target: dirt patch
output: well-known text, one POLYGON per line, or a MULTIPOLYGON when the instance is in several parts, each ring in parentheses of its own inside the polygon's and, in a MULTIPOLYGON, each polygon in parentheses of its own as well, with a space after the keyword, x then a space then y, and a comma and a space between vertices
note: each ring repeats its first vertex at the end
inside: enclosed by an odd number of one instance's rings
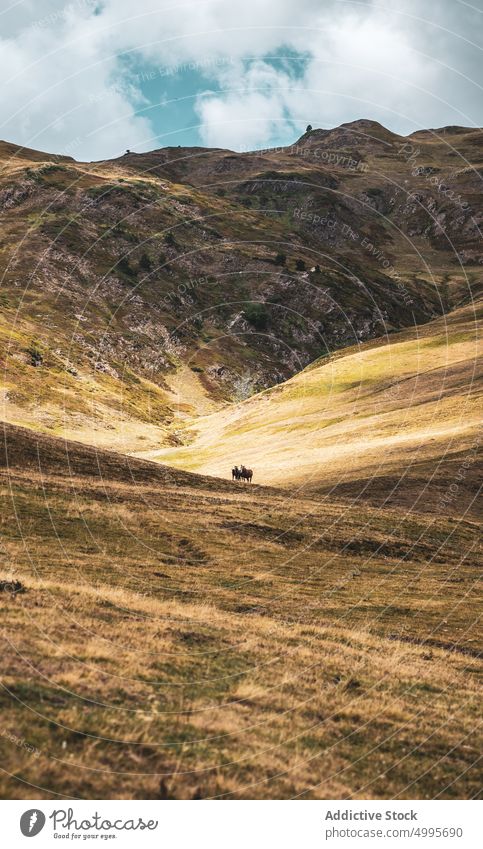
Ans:
POLYGON ((291 530, 285 530, 281 528, 249 522, 240 524, 229 522, 222 522, 221 527, 243 536, 253 536, 261 539, 268 540, 284 545, 288 545, 303 542, 305 538, 304 534, 291 530))

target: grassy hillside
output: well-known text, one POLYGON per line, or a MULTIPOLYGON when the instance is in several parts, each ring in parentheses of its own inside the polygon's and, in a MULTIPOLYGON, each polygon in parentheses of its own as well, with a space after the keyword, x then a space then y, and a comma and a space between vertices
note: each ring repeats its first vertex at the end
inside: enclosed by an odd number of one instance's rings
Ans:
POLYGON ((477 676, 479 667, 475 626, 481 601, 477 588, 477 527, 470 521, 369 505, 254 486, 250 489, 5 426, 1 443, 2 533, 0 600, 4 643, 2 669, 1 792, 5 798, 469 798, 480 793, 477 676))
POLYGON ((85 163, 0 143, 0 368, 0 488, 1 492, 0 601, 4 642, 1 683, 0 790, 5 798, 470 798, 481 794, 479 715, 479 541, 476 517, 479 383, 476 319, 481 273, 481 131, 453 127, 400 138, 374 122, 360 121, 331 130, 313 130, 287 149, 242 154, 216 149, 164 149, 107 162, 85 163), (254 468, 252 486, 226 480, 235 462, 254 468))
POLYGON ((477 322, 482 303, 461 309, 421 327, 347 349, 313 364, 284 384, 239 404, 191 421, 182 435, 187 445, 149 453, 150 457, 193 471, 228 477, 232 464, 241 462, 254 469, 257 483, 289 486, 293 491, 314 490, 359 495, 438 510, 461 511, 471 507, 478 488, 477 456, 480 439, 481 388, 481 363, 477 322), (459 472, 465 483, 452 488, 453 497, 446 497, 459 472))
POLYGON ((0 142, 0 268, 1 418, 45 432, 130 451, 155 448, 160 442, 177 442, 176 422, 186 416, 204 414, 287 379, 323 354, 428 320, 471 300, 481 284, 481 132, 454 128, 404 139, 367 120, 331 130, 314 130, 288 148, 239 154, 224 150, 170 148, 89 164, 0 142))

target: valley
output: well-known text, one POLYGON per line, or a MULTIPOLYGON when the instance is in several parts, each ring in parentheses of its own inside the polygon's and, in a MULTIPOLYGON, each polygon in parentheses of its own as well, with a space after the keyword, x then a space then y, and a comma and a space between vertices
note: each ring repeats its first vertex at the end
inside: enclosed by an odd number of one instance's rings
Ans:
POLYGON ((242 153, 215 148, 167 148, 91 163, 0 142, 1 287, 0 292, 0 488, 1 492, 0 597, 3 642, 0 783, 4 799, 467 799, 481 797, 481 564, 478 461, 481 444, 481 176, 483 165, 480 130, 454 126, 400 136, 365 118, 331 129, 310 129, 289 147, 242 153), (254 470, 253 484, 231 480, 231 468, 242 463, 254 470))
POLYGON ((422 501, 425 510, 444 510, 445 494, 464 462, 464 484, 457 499, 446 499, 449 511, 478 510, 476 502, 479 487, 478 460, 481 450, 482 363, 479 339, 481 301, 419 327, 345 349, 312 364, 284 384, 210 414, 188 421, 178 435, 187 445, 147 452, 147 457, 196 472, 224 477, 230 475, 229 460, 244 460, 256 470, 255 481, 290 488, 292 492, 318 492, 348 494, 355 498, 374 498, 381 503, 405 504, 417 510, 422 501), (470 498, 461 500, 463 492, 470 498))

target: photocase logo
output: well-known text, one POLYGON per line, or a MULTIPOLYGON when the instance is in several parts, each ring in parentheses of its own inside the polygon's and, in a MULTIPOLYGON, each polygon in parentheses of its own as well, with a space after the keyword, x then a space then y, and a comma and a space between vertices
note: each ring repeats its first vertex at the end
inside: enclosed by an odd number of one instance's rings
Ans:
POLYGON ((23 813, 20 819, 20 828, 23 835, 27 837, 37 836, 44 827, 46 819, 44 813, 38 809, 30 809, 23 813))

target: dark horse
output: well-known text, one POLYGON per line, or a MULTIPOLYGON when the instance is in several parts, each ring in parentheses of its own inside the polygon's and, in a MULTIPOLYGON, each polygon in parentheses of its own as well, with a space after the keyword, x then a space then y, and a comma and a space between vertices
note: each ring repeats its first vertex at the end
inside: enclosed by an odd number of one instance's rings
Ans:
POLYGON ((241 468, 240 476, 241 478, 249 483, 251 483, 253 475, 253 470, 249 469, 242 465, 241 468))
POLYGON ((243 464, 241 467, 236 466, 232 468, 232 480, 244 480, 248 482, 252 482, 253 472, 251 469, 247 469, 243 464))

